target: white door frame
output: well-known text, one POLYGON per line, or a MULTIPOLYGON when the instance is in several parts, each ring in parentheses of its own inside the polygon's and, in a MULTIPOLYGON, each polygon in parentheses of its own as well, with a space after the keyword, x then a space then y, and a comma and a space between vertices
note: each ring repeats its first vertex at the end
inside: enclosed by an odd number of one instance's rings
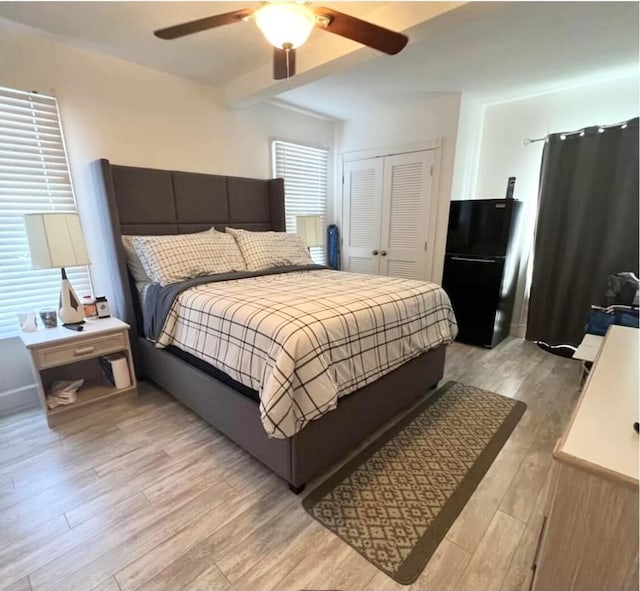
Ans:
POLYGON ((438 209, 440 197, 439 192, 442 150, 442 137, 435 137, 422 142, 400 145, 392 145, 340 153, 339 165, 340 169, 337 176, 338 182, 342 179, 338 192, 340 196, 339 211, 336 211, 336 219, 340 219, 340 229, 344 228, 345 220, 344 195, 344 166, 345 162, 364 159, 382 157, 428 150, 434 150, 433 167, 433 172, 431 176, 431 198, 428 227, 427 231, 428 253, 426 261, 425 275, 428 281, 433 281, 433 271, 435 259, 435 249, 438 209))
POLYGON ((367 149, 358 150, 341 153, 342 162, 395 155, 441 148, 442 144, 442 137, 437 137, 420 142, 400 145, 390 145, 367 149))

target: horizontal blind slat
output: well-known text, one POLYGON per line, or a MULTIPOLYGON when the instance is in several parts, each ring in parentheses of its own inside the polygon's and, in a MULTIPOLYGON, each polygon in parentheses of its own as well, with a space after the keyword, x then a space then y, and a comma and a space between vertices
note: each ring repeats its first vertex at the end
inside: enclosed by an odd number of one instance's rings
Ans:
POLYGON ((0 97, 5 97, 11 100, 18 101, 25 101, 50 105, 56 105, 56 101, 55 97, 38 93, 13 89, 5 87, 0 87, 0 97))
POLYGON ((50 140, 40 137, 37 142, 33 136, 26 135, 22 135, 9 137, 8 134, 4 136, 0 135, 0 146, 3 146, 9 149, 22 150, 27 150, 31 152, 40 152, 55 151, 64 154, 64 150, 60 148, 61 145, 59 141, 55 140, 50 140))

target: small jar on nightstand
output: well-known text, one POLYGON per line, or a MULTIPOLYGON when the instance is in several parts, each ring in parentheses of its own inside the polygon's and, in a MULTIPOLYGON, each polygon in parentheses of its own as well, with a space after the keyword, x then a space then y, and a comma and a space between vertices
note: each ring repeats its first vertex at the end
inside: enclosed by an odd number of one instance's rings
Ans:
POLYGON ((99 296, 95 299, 97 310, 97 317, 101 319, 110 317, 110 310, 108 302, 106 296, 99 296))
POLYGON ((95 298, 89 294, 82 297, 82 303, 84 311, 84 315, 86 319, 93 319, 98 318, 96 302, 95 298))

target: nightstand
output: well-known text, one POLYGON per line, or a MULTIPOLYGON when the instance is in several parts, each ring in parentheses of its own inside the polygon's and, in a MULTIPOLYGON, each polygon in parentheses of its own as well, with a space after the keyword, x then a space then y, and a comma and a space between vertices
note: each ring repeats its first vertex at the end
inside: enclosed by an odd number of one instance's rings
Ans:
POLYGON ((49 426, 55 425, 68 415, 93 404, 117 396, 135 395, 137 386, 129 339, 129 325, 115 318, 86 320, 83 331, 77 332, 60 326, 53 328, 41 328, 33 332, 21 332, 20 337, 29 351, 41 402, 44 409, 49 426), (117 389, 103 377, 99 358, 112 353, 123 353, 127 358, 131 383, 126 389, 117 389), (49 409, 46 402, 46 393, 55 380, 72 380, 81 378, 85 380, 83 386, 77 391, 77 401, 72 404, 49 409))

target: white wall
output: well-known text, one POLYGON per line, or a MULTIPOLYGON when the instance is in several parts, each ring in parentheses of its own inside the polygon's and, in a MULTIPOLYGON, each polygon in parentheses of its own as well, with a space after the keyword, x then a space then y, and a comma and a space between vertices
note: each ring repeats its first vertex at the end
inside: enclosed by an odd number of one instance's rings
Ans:
MULTIPOLYGON (((437 138, 442 140, 435 242, 431 280, 437 283, 441 283, 452 181, 460 102, 460 94, 455 93, 416 102, 368 111, 358 118, 344 121, 337 133, 337 151, 339 155, 348 152, 388 147, 398 147, 425 142, 437 138)), ((341 186, 336 185, 335 221, 339 224, 342 209, 341 196, 341 186)))
POLYGON ((484 115, 485 104, 483 100, 466 92, 461 98, 459 117, 451 193, 451 200, 461 200, 474 198, 475 187, 478 171, 478 163, 484 115))
MULTIPOLYGON (((526 274, 528 257, 532 242, 537 209, 537 199, 540 165, 544 141, 524 146, 523 139, 543 137, 550 133, 574 130, 587 126, 616 123, 639 115, 639 76, 629 76, 556 91, 552 93, 486 106, 484 112, 481 140, 477 157, 477 176, 469 194, 474 198, 500 198, 504 196, 508 177, 513 175, 517 178, 514 197, 523 201, 523 222, 520 235, 521 259, 520 274, 512 327, 512 333, 523 336, 526 320, 526 274)), ((464 194, 453 197, 465 198, 464 194)))
MULTIPOLYGON (((331 122, 268 104, 246 110, 234 111, 223 108, 216 102, 216 91, 149 68, 52 40, 46 37, 0 22, 0 86, 55 94, 58 99, 78 205, 92 262, 92 275, 96 293, 110 295, 109 275, 101 249, 100 235, 95 229, 95 189, 89 163, 99 158, 109 158, 113 163, 263 178, 271 177, 270 139, 276 137, 334 148, 334 126, 331 122)), ((10 404, 21 404, 32 396, 31 380, 26 355, 17 338, 0 344, 0 376, 12 375, 12 379, 0 383, 0 412, 10 404), (12 392, 3 399, 2 393, 5 389, 12 392)))

